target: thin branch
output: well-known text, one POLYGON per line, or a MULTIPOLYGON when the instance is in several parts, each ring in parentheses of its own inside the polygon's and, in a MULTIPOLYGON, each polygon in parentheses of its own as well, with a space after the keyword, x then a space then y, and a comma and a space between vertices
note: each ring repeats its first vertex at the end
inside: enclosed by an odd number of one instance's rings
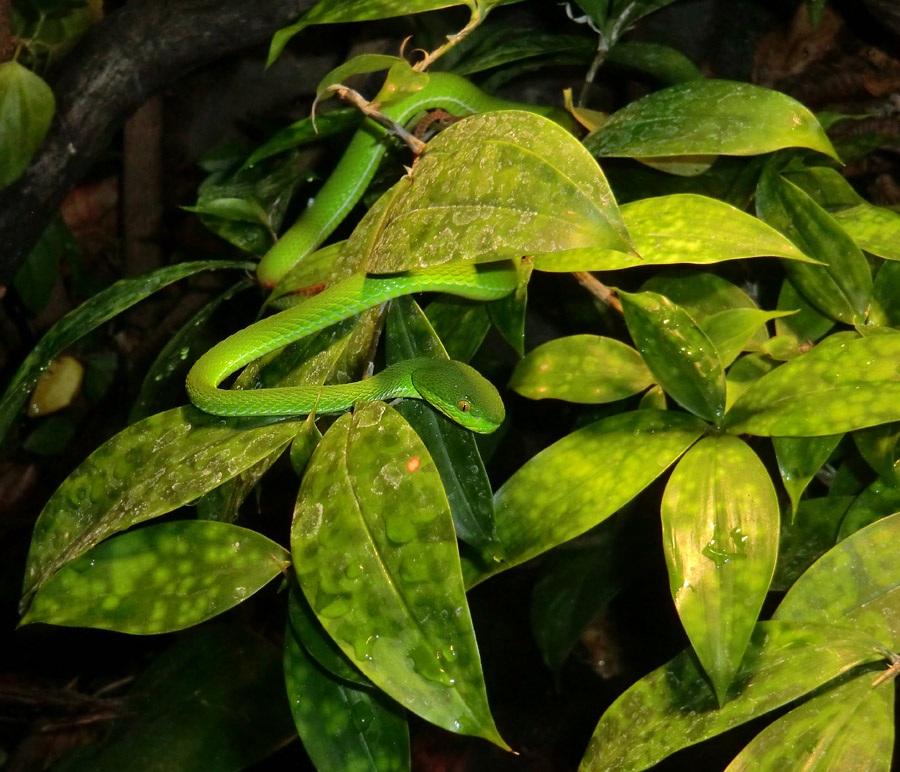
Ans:
POLYGON ((614 291, 602 283, 588 271, 577 271, 572 273, 575 279, 596 298, 619 313, 622 314, 622 306, 614 291))

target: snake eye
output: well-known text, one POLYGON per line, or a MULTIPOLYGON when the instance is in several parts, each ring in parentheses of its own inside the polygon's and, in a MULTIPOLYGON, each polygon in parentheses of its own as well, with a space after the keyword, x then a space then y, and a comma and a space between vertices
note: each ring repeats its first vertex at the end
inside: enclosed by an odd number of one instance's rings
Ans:
POLYGON ((471 405, 468 400, 462 399, 457 404, 458 409, 464 413, 468 413, 471 409, 471 405))

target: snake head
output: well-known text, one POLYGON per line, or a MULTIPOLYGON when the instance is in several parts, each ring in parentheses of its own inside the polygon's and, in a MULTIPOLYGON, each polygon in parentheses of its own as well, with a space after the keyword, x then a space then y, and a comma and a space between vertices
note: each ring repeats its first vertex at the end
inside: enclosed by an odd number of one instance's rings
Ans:
POLYGON ((425 360, 422 366, 414 370, 411 375, 413 385, 421 397, 441 412, 467 429, 480 433, 491 433, 499 427, 505 416, 505 408, 497 389, 475 369, 468 365, 454 360, 425 360))

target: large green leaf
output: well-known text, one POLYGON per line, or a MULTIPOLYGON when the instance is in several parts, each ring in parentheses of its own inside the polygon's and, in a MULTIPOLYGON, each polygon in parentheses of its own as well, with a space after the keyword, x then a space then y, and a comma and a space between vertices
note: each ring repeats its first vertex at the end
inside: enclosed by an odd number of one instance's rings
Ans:
POLYGON ((8 186, 25 171, 35 151, 39 148, 50 125, 55 109, 55 100, 52 90, 42 78, 15 61, 7 61, 0 64, 0 189, 8 186))
POLYGON ((808 437, 841 433, 900 419, 900 372, 896 364, 900 356, 900 335, 879 335, 865 338, 828 340, 753 382, 725 415, 725 425, 730 432, 775 436, 808 437))
POLYGON ((900 537, 900 512, 882 519, 855 533, 839 543, 822 557, 798 579, 780 604, 772 618, 780 620, 812 620, 850 626, 877 636, 884 634, 869 616, 873 611, 879 623, 886 623, 888 639, 882 643, 895 651, 900 647, 900 571, 897 567, 896 546, 900 537))
POLYGON ((280 655, 272 644, 240 628, 207 625, 184 636, 158 656, 130 686, 127 696, 127 706, 102 742, 75 752, 53 770, 60 772, 160 772, 167 769, 182 772, 239 772, 254 766, 296 737, 285 697, 280 655))
POLYGON ((887 326, 900 327, 900 264, 889 262, 882 265, 875 278, 873 286, 873 300, 869 314, 868 323, 887 326))
POLYGON ((835 324, 834 320, 823 314, 811 305, 796 289, 789 279, 785 279, 782 283, 777 302, 777 310, 795 312, 775 320, 776 335, 794 335, 799 341, 808 342, 813 342, 823 337, 835 324))
POLYGON ((499 111, 472 116, 452 125, 430 142, 411 173, 390 192, 392 200, 379 225, 367 270, 375 272, 392 272, 458 260, 490 260, 585 247, 632 251, 628 236, 607 181, 596 162, 570 133, 549 119, 523 111, 499 111))
POLYGON ((676 751, 710 738, 799 698, 856 666, 879 661, 884 655, 875 650, 878 641, 855 630, 821 625, 805 625, 794 622, 761 622, 755 629, 740 669, 729 694, 730 700, 719 709, 706 676, 690 650, 684 651, 637 682, 618 698, 600 719, 581 764, 579 772, 638 772, 652 766, 676 751))
POLYGON ((686 193, 642 199, 621 205, 621 214, 636 250, 636 255, 613 249, 572 249, 556 254, 536 255, 532 258, 535 269, 545 271, 612 270, 638 266, 686 263, 703 264, 760 256, 777 256, 803 261, 810 261, 796 246, 766 223, 728 204, 709 197, 686 193))
POLYGON ((288 624, 285 635, 284 660, 285 684, 297 731, 310 758, 319 772, 404 772, 410 768, 409 736, 406 719, 400 708, 379 692, 342 681, 321 667, 309 654, 288 624))
POLYGON ((254 263, 234 261, 199 261, 168 266, 140 277, 118 281, 64 316, 49 330, 29 354, 10 381, 0 403, 0 443, 4 439, 40 376, 58 354, 93 329, 167 285, 198 272, 220 269, 253 270, 254 263))
POLYGON ((719 422, 725 412, 725 373, 714 344, 687 312, 663 296, 652 292, 628 293, 619 291, 619 295, 629 332, 651 373, 666 393, 688 410, 708 421, 719 422))
POLYGON ((720 312, 700 322, 701 329, 713 343, 723 367, 727 367, 746 349, 760 348, 755 342, 759 333, 763 333, 764 340, 768 338, 764 327, 768 321, 790 314, 792 312, 769 312, 754 308, 735 308, 720 312))
POLYGON ((817 309, 833 319, 850 324, 864 319, 872 297, 872 281, 870 269, 864 255, 837 222, 804 191, 783 177, 770 165, 764 171, 757 188, 756 206, 759 217, 789 238, 806 254, 823 262, 823 266, 809 265, 794 261, 784 262, 785 269, 794 287, 817 309))
POLYGON ((585 145, 592 154, 603 157, 647 157, 718 154, 729 155, 757 155, 788 147, 805 147, 836 157, 833 147, 813 115, 797 101, 784 94, 749 84, 722 80, 698 80, 673 86, 646 96, 618 111, 585 139, 585 145))
POLYGON ((110 535, 189 503, 288 444, 301 425, 295 422, 283 422, 260 425, 261 420, 226 420, 203 413, 190 406, 158 414, 126 428, 95 451, 70 474, 48 501, 36 523, 26 566, 24 601, 65 563, 81 555, 110 535))
POLYGON ((495 494, 495 522, 505 558, 503 562, 482 566, 467 565, 467 584, 472 585, 507 568, 525 561, 585 532, 614 513, 665 471, 705 430, 707 424, 689 415, 667 411, 639 410, 604 419, 572 433, 544 450, 521 467, 495 494))
POLYGON ((203 521, 176 521, 142 528, 111 538, 63 566, 37 592, 21 624, 40 622, 58 625, 99 628, 134 634, 155 634, 183 629, 200 623, 240 603, 285 570, 290 561, 287 551, 257 532, 226 523, 203 521))
POLYGON ((631 347, 615 339, 591 335, 576 335, 556 339, 537 347, 518 363, 508 384, 510 388, 522 395, 534 400, 550 398, 573 402, 592 404, 616 401, 644 390, 653 383, 653 377, 638 353, 631 347))
POLYGON ((742 659, 774 571, 778 545, 779 519, 778 500, 766 469, 755 454, 742 440, 725 435, 700 439, 678 462, 666 487, 661 509, 664 548, 672 597, 681 620, 699 660, 710 677, 720 703, 724 703, 728 689, 742 659))
POLYGON ((792 512, 796 512, 803 492, 837 446, 843 434, 837 434, 814 437, 773 437, 773 444, 782 482, 791 500, 792 512))
POLYGON ((424 718, 451 731, 484 737, 504 747, 489 712, 478 652, 466 601, 451 515, 435 464, 411 427, 394 411, 382 403, 370 403, 350 415, 342 416, 328 431, 312 456, 299 493, 291 535, 295 567, 301 587, 327 632, 366 676, 398 702, 424 718))
POLYGON ((895 465, 898 459, 898 441, 900 441, 900 422, 895 422, 853 432, 852 436, 857 449, 866 461, 879 475, 887 480, 900 483, 895 470, 895 465))
POLYGON ((866 526, 895 513, 900 512, 900 486, 880 477, 866 487, 852 502, 840 524, 835 541, 839 541, 844 539, 866 526))
POLYGON ((763 769, 782 772, 890 772, 894 738, 894 691, 892 682, 873 688, 871 674, 866 674, 818 696, 787 714, 758 735, 727 768, 726 772, 758 772, 763 769))
MULTIPOLYGON (((451 511, 457 536, 480 551, 489 552, 497 547, 493 510, 493 493, 473 434, 420 400, 403 400, 397 407, 398 412, 406 419, 426 445, 440 475, 451 511)), ((392 364, 407 359, 425 356, 447 359, 447 355, 428 320, 413 299, 405 297, 393 302, 387 324, 387 363, 392 364)))

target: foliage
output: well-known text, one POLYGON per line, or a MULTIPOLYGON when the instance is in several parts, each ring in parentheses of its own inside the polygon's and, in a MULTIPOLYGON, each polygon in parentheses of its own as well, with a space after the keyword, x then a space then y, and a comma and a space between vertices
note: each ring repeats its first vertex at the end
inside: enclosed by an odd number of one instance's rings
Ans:
MULTIPOLYGON (((730 769, 800 769, 889 768, 893 740, 893 683, 900 644, 900 574, 894 554, 900 531, 896 470, 900 399, 899 214, 866 202, 837 172, 838 155, 815 116, 791 98, 755 85, 690 77, 598 118, 596 128, 580 141, 559 123, 526 111, 496 111, 462 121, 434 138, 410 172, 374 202, 347 240, 317 250, 283 278, 271 302, 362 272, 397 272, 449 262, 518 263, 522 287, 514 295, 484 306, 438 296, 423 310, 409 297, 395 301, 385 319, 367 311, 249 366, 234 384, 243 389, 355 379, 385 327, 386 362, 452 356, 492 368, 479 348, 492 325, 522 355, 528 277, 575 271, 600 300, 618 310, 621 324, 544 342, 519 358, 507 387, 525 398, 589 405, 579 426, 532 457, 492 492, 483 458, 491 448, 419 401, 362 404, 336 420, 293 418, 216 418, 186 406, 141 418, 93 452, 52 494, 34 529, 22 604, 23 622, 94 627, 143 634, 188 628, 242 602, 282 572, 290 601, 282 667, 296 730, 319 770, 409 770, 407 710, 449 731, 481 737, 508 749, 492 717, 465 590, 554 549, 535 598, 533 624, 547 663, 559 667, 583 627, 630 576, 615 560, 615 540, 599 526, 640 497, 657 496, 669 592, 691 646, 626 690, 600 718, 581 763, 582 772, 647 769, 678 750, 785 706, 790 707, 741 752, 730 769), (261 534, 233 524, 243 499, 285 450, 299 478, 287 550, 261 534), (835 482, 862 459, 879 479, 848 492, 835 482), (609 183, 596 159, 640 169, 639 184, 609 183), (771 590, 789 590, 769 621, 759 617, 771 590), (738 263, 762 290, 749 292, 727 277, 738 263), (726 194, 708 195, 713 175, 724 175, 726 194), (138 525, 178 510, 188 519, 138 525), (180 510, 195 504, 199 520, 180 510)), ((215 167, 194 208, 217 234, 253 255, 267 251, 297 186, 296 147, 316 140, 310 120, 284 129, 249 155, 215 167)), ((470 73, 578 55, 588 65, 595 49, 573 46, 572 35, 524 37, 489 61, 479 59, 480 36, 490 41, 490 2, 324 2, 273 41, 272 56, 307 26, 467 5, 473 18, 444 60, 470 73)), ((0 430, 10 431, 41 372, 73 341, 170 282, 199 270, 246 268, 241 261, 181 264, 109 287, 58 323, 25 361, 0 403, 0 430)), ((611 60, 627 27, 668 2, 580 2, 576 4, 611 60)), ((348 74, 391 67, 384 92, 420 89, 428 78, 388 56, 349 63, 324 80, 322 92, 348 74)), ((204 311, 153 368, 158 375, 188 350, 190 334, 210 316, 204 311)), ((326 136, 358 126, 357 113, 337 110, 317 119, 326 136)), ((275 745, 272 730, 241 758, 221 765, 236 770, 275 745)), ((97 757, 113 759, 139 741, 119 733, 97 757)), ((268 653, 262 652, 259 700, 271 701, 268 653)), ((661 52, 648 49, 642 70, 653 73, 661 52)), ((97 769, 72 759, 65 769, 97 769)), ((184 694, 164 696, 184 709, 184 694)))

